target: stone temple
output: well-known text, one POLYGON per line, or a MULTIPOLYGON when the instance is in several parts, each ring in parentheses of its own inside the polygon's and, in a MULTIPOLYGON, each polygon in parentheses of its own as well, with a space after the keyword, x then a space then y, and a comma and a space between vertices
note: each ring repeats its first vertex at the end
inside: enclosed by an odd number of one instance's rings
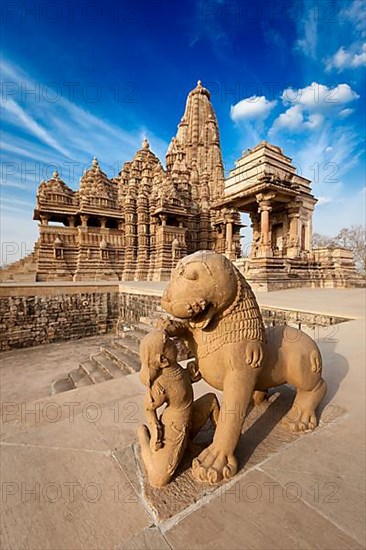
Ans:
POLYGON ((110 179, 101 169, 96 158, 82 176, 77 191, 72 190, 55 171, 51 180, 40 183, 33 218, 39 221, 39 238, 31 255, 1 270, 1 280, 26 280, 33 281, 142 280, 157 281, 169 279, 171 271, 181 257, 199 250, 208 249, 226 254, 245 274, 251 284, 265 290, 298 286, 347 286, 357 280, 351 251, 344 249, 312 249, 312 216, 316 200, 311 192, 310 181, 298 175, 290 160, 280 148, 263 141, 243 154, 225 181, 218 124, 208 91, 200 81, 188 95, 185 111, 167 151, 165 169, 151 149, 146 138, 131 161, 125 163, 118 177, 110 179), (243 226, 240 213, 249 213, 252 222, 253 238, 243 259, 240 231, 243 226))

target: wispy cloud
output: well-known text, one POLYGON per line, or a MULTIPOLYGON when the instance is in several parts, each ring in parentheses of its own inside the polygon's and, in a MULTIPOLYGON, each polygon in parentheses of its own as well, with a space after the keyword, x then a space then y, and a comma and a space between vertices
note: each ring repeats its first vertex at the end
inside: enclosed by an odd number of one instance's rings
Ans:
POLYGON ((366 25, 365 8, 365 4, 364 0, 354 0, 350 4, 346 3, 346 6, 340 11, 339 16, 340 21, 347 19, 352 25, 356 31, 360 33, 361 37, 366 37, 366 25))
POLYGON ((31 158, 30 150, 35 152, 34 160, 40 162, 42 156, 46 164, 50 156, 59 166, 71 160, 82 167, 96 155, 103 165, 116 167, 110 175, 115 176, 123 162, 130 159, 141 145, 142 134, 148 137, 153 148, 155 140, 160 151, 167 149, 167 144, 155 138, 154 134, 143 124, 135 122, 134 128, 126 130, 97 116, 64 97, 60 97, 55 101, 48 101, 46 95, 41 93, 42 85, 30 77, 24 70, 7 60, 2 60, 1 67, 4 79, 7 83, 2 103, 5 114, 5 121, 10 128, 16 126, 19 132, 8 132, 4 150, 9 153, 8 158, 22 157, 31 158), (31 90, 38 90, 38 95, 32 101, 32 96, 26 98, 22 91, 24 87, 31 90), (30 138, 20 137, 25 131, 30 138))
MULTIPOLYGON (((295 44, 295 49, 300 51, 305 55, 315 59, 317 55, 318 39, 318 17, 314 8, 314 3, 310 3, 304 2, 306 13, 305 17, 301 18, 298 18, 298 38, 295 44)), ((294 7, 295 10, 299 8, 299 5, 295 4, 294 7)))
POLYGON ((332 69, 337 69, 339 73, 347 69, 355 69, 366 65, 366 43, 363 43, 361 47, 356 45, 352 46, 347 50, 345 47, 341 46, 335 54, 327 60, 326 65, 326 69, 329 73, 332 69))
POLYGON ((26 112, 22 107, 11 98, 8 98, 6 102, 3 102, 3 117, 5 114, 5 120, 7 120, 14 124, 23 130, 25 130, 32 134, 43 142, 51 147, 66 157, 71 158, 70 152, 65 148, 55 139, 50 135, 48 131, 29 115, 26 112))
POLYGON ((116 176, 126 160, 130 160, 140 147, 144 136, 148 137, 152 149, 163 159, 168 144, 151 132, 146 124, 134 119, 130 105, 118 108, 118 119, 111 122, 86 109, 65 97, 60 97, 55 101, 50 101, 42 91, 44 83, 39 79, 30 76, 31 70, 27 71, 3 57, 1 63, 3 87, 2 106, 3 117, 2 130, 2 183, 3 193, 1 221, 2 228, 1 235, 2 241, 15 243, 13 257, 6 261, 13 261, 31 251, 37 236, 37 224, 32 219, 32 211, 34 206, 37 187, 41 181, 49 178, 56 168, 66 183, 75 188, 83 170, 89 166, 94 155, 98 157, 102 168, 111 177, 116 176), (24 94, 24 90, 35 90, 35 93, 24 94), (124 128, 124 120, 128 121, 128 126, 124 128))

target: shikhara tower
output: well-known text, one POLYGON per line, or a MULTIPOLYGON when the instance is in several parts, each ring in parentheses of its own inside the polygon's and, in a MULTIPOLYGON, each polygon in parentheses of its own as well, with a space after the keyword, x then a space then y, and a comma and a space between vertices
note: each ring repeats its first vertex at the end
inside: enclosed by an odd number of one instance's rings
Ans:
POLYGON ((346 279, 354 275, 354 265, 349 251, 312 251, 312 215, 316 200, 311 193, 310 182, 298 175, 289 158, 276 146, 263 142, 244 154, 225 181, 218 124, 208 91, 199 80, 197 85, 188 95, 183 116, 167 150, 165 169, 151 149, 146 137, 131 161, 125 163, 117 178, 110 179, 101 169, 96 158, 81 177, 78 191, 71 190, 56 171, 51 179, 39 184, 34 219, 39 221, 39 238, 31 255, 0 271, 0 280, 66 281, 109 280, 166 280, 179 259, 198 250, 214 250, 236 261, 240 256, 240 212, 249 213, 252 223, 253 235, 249 257, 237 264, 251 282, 264 289, 313 284, 320 286, 344 286, 346 279))

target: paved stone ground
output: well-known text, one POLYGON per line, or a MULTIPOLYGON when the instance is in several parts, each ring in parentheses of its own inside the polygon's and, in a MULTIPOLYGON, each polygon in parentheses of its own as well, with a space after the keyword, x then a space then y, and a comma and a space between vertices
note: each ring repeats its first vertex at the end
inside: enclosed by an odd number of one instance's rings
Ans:
MULTIPOLYGON (((201 497, 173 517, 158 521, 144 495, 130 480, 135 467, 128 458, 128 449, 136 443, 136 428, 143 417, 141 402, 144 391, 136 375, 29 402, 22 406, 19 400, 22 385, 36 389, 36 377, 32 380, 32 350, 17 350, 3 355, 11 365, 11 354, 24 354, 17 364, 16 379, 8 375, 3 378, 5 397, 14 397, 14 404, 3 406, 1 454, 2 506, 1 542, 4 549, 149 549, 172 548, 223 549, 360 549, 365 548, 365 345, 364 290, 314 290, 306 289, 258 295, 261 304, 349 316, 356 320, 337 325, 337 331, 316 334, 324 359, 324 376, 328 384, 328 394, 321 414, 322 426, 313 433, 305 434, 275 447, 269 438, 275 433, 260 417, 250 428, 250 432, 266 452, 243 468, 234 480, 201 497)), ((247 452, 252 442, 244 434, 243 453, 247 452)), ((70 359, 59 344, 59 361, 70 359)), ((202 385, 197 391, 206 391, 202 385)))

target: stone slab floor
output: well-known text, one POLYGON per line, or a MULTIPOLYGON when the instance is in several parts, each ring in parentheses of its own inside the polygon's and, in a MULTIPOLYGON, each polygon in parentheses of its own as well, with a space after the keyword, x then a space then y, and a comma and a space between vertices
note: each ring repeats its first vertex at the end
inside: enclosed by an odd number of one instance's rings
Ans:
MULTIPOLYGON (((17 350, 3 354, 6 374, 2 379, 1 462, 2 499, 1 548, 42 550, 51 549, 167 549, 171 548, 224 549, 363 549, 365 545, 365 338, 364 292, 359 290, 305 291, 274 292, 258 299, 262 304, 350 316, 355 320, 338 325, 335 332, 316 335, 324 358, 324 376, 328 384, 328 393, 321 415, 321 425, 315 432, 288 439, 277 446, 273 439, 277 429, 260 417, 243 435, 240 445, 244 452, 255 440, 263 450, 254 461, 252 456, 233 481, 212 491, 204 490, 173 516, 156 514, 140 485, 143 481, 136 464, 131 458, 131 449, 136 451, 136 428, 143 418, 142 399, 144 391, 135 375, 53 396, 37 393, 37 380, 41 391, 48 385, 48 376, 39 374, 39 363, 48 362, 54 353, 55 377, 62 372, 66 361, 79 360, 78 354, 85 351, 82 340, 27 350, 17 350), (12 357, 16 368, 11 369, 12 357)), ((197 393, 206 391, 204 384, 198 383, 197 393)), ((90 339, 90 350, 100 342, 90 339)), ((185 496, 176 492, 173 498, 181 499, 185 496)))

